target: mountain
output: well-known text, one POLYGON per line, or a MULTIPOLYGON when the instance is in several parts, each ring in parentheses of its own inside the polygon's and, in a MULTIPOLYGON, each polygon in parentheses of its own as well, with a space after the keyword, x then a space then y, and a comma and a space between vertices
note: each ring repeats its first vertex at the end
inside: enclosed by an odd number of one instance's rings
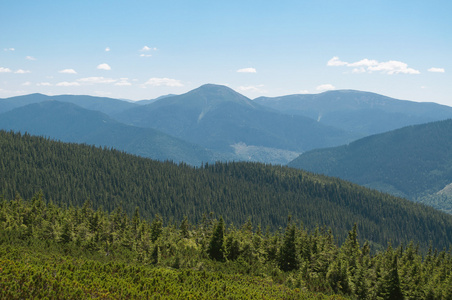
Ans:
POLYGON ((441 105, 434 103, 421 103, 409 101, 399 100, 373 93, 350 90, 339 90, 337 91, 330 91, 318 94, 305 94, 284 96, 271 98, 265 97, 261 97, 254 100, 255 102, 277 110, 283 113, 301 115, 315 119, 321 123, 359 134, 363 137, 373 134, 380 133, 400 128, 405 126, 424 123, 452 118, 452 107, 441 105))
POLYGON ((216 151, 239 154, 247 153, 243 156, 252 156, 266 150, 266 156, 283 157, 285 152, 290 151, 291 155, 296 157, 297 153, 316 148, 338 145, 352 140, 355 136, 344 131, 321 124, 307 117, 295 115, 290 116, 265 107, 255 102, 225 86, 207 84, 182 95, 167 97, 150 104, 130 109, 116 115, 116 119, 127 124, 142 127, 153 128, 216 151), (243 153, 243 145, 248 148, 243 153))
POLYGON ((67 95, 49 96, 37 93, 28 95, 13 97, 4 99, 0 99, 0 113, 6 112, 18 107, 19 107, 34 103, 39 103, 44 101, 55 100, 60 102, 73 103, 83 108, 102 112, 108 115, 115 114, 130 108, 140 106, 137 104, 126 101, 111 98, 80 95, 67 95))
POLYGON ((349 144, 333 148, 315 150, 304 153, 289 164, 289 166, 344 179, 393 194, 428 203, 438 208, 452 212, 452 198, 447 199, 451 194, 450 188, 452 181, 452 119, 419 125, 414 125, 382 134, 375 135, 358 140, 349 144))
POLYGON ((101 112, 84 109, 74 104, 56 101, 46 101, 20 107, 0 115, 0 128, 7 130, 26 132, 36 135, 41 135, 68 142, 83 143, 110 147, 130 153, 159 160, 171 160, 177 162, 184 162, 194 165, 199 165, 204 162, 217 160, 213 153, 203 148, 170 136, 153 129, 133 127, 117 122, 101 112))
POLYGON ((135 103, 140 105, 144 105, 149 104, 162 99, 169 97, 175 96, 175 94, 169 94, 167 95, 163 95, 158 97, 154 99, 146 100, 142 100, 134 102, 135 103))
POLYGON ((160 162, 112 150, 96 148, 92 146, 56 142, 45 138, 0 131, 0 194, 6 199, 15 199, 18 192, 24 199, 31 199, 36 192, 42 190, 44 197, 56 205, 65 207, 69 205, 81 207, 89 200, 88 206, 95 208, 102 207, 109 212, 117 210, 126 212, 130 217, 138 210, 143 219, 152 220, 157 213, 165 220, 180 222, 186 215, 190 222, 204 222, 211 212, 224 218, 226 224, 243 224, 248 220, 274 232, 287 225, 289 215, 299 225, 301 221, 308 231, 325 226, 331 230, 338 242, 342 243, 356 222, 362 240, 367 240, 377 249, 386 248, 388 242, 395 246, 412 241, 442 249, 452 244, 452 216, 429 207, 375 191, 334 178, 315 175, 303 171, 280 166, 274 166, 257 163, 224 163, 206 164, 199 168, 165 162, 160 162))

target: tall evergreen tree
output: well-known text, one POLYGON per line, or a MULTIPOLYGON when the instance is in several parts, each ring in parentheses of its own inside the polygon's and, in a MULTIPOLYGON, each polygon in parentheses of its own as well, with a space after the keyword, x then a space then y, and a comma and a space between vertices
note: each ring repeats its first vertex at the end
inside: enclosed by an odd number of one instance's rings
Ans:
POLYGON ((211 238, 208 247, 207 251, 210 258, 219 261, 223 261, 225 260, 225 256, 224 233, 224 221, 222 217, 220 217, 220 219, 217 223, 215 227, 211 238))
POLYGON ((281 270, 286 271, 291 271, 297 269, 299 266, 299 262, 297 253, 296 242, 296 228, 294 224, 289 224, 286 229, 284 238, 283 243, 280 250, 279 261, 279 266, 281 270))

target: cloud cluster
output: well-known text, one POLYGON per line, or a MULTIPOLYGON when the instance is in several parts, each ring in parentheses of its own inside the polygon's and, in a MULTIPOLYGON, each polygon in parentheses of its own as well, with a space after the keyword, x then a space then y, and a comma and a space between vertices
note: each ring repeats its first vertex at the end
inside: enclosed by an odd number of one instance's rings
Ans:
POLYGON ((12 72, 11 69, 3 67, 0 67, 0 73, 8 73, 12 72))
POLYGON ((116 86, 129 86, 133 85, 128 81, 128 78, 120 78, 120 81, 115 83, 116 86))
POLYGON ((141 53, 140 56, 141 57, 150 57, 153 55, 148 52, 153 51, 157 51, 157 48, 155 47, 152 48, 147 46, 144 46, 141 50, 140 48, 140 52, 145 52, 146 53, 141 53))
POLYGON ((74 86, 79 86, 81 85, 77 82, 69 82, 63 81, 65 82, 60 82, 55 85, 58 86, 67 87, 74 86))
POLYGON ((27 56, 24 58, 28 60, 34 61, 37 59, 31 56, 27 56))
POLYGON ((433 67, 429 69, 428 68, 428 72, 441 73, 445 73, 445 69, 443 68, 439 68, 433 67))
POLYGON ((237 89, 242 92, 246 92, 261 93, 267 93, 267 92, 264 88, 263 90, 264 85, 262 84, 258 85, 242 86, 237 87, 239 88, 237 89))
POLYGON ((179 80, 167 78, 150 78, 146 83, 145 81, 145 85, 156 86, 161 86, 178 87, 182 87, 183 85, 179 80))
POLYGON ((341 67, 343 66, 351 68, 353 73, 366 73, 379 72, 390 75, 397 74, 420 74, 420 71, 408 67, 406 63, 398 61, 391 60, 386 62, 380 62, 376 60, 371 60, 366 58, 356 62, 350 63, 342 61, 337 57, 334 57, 327 62, 327 66, 336 67, 341 67))
POLYGON ((76 80, 79 82, 89 84, 103 84, 114 83, 118 80, 115 79, 102 77, 85 77, 87 78, 83 78, 76 80))
POLYGON ((107 71, 111 70, 111 68, 108 64, 104 63, 100 64, 97 66, 97 69, 103 70, 107 70, 107 71))
POLYGON ((60 70, 59 73, 68 74, 77 74, 77 72, 73 69, 62 69, 64 70, 60 70))
POLYGON ((239 73, 257 73, 256 69, 251 67, 249 67, 247 68, 238 69, 237 71, 239 73))
MULTIPOLYGON (((19 70, 14 71, 15 74, 24 74, 31 73, 31 71, 29 70, 17 69, 19 70)), ((11 69, 4 67, 0 67, 0 73, 8 73, 14 72, 11 69)))
POLYGON ((19 69, 13 73, 18 74, 23 74, 32 73, 30 72, 32 71, 28 70, 19 69))
POLYGON ((318 86, 317 85, 316 90, 321 91, 325 91, 334 90, 337 88, 331 84, 323 84, 318 86))

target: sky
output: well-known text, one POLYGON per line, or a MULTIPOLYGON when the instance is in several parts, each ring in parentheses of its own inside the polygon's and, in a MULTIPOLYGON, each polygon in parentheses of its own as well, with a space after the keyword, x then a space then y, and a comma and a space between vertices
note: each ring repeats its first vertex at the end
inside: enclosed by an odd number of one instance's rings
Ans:
POLYGON ((207 83, 226 85, 252 99, 261 96, 277 96, 305 93, 320 93, 328 90, 349 89, 373 92, 403 100, 434 102, 452 106, 452 2, 448 0, 412 1, 361 0, 263 1, 246 0, 212 1, 126 1, 78 0, 52 1, 0 0, 0 98, 35 93, 51 95, 80 94, 134 100, 153 99, 162 95, 184 93, 207 83))

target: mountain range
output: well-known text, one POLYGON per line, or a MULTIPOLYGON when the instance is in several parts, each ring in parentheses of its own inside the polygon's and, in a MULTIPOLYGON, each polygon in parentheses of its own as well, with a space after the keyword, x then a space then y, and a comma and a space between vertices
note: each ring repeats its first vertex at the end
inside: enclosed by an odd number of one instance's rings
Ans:
POLYGON ((131 125, 149 128, 153 128, 213 150, 225 153, 233 153, 235 146, 241 143, 249 146, 270 148, 276 151, 291 151, 300 153, 311 149, 341 144, 354 139, 353 135, 342 130, 321 124, 312 119, 301 116, 289 116, 259 104, 225 86, 208 84, 182 95, 165 98, 147 105, 129 109, 114 116, 118 120, 131 125))
POLYGON ((44 136, 67 142, 82 143, 110 147, 130 153, 159 160, 171 160, 175 162, 185 162, 193 165, 197 165, 206 162, 224 159, 223 157, 215 157, 214 153, 201 147, 168 135, 154 129, 129 126, 118 122, 102 112, 86 109, 71 103, 51 100, 30 104, 16 108, 0 116, 0 128, 4 129, 31 133, 29 134, 44 136))
POLYGON ((399 100, 372 93, 348 90, 327 92, 314 95, 294 95, 271 98, 262 97, 252 100, 225 86, 207 84, 181 95, 166 95, 156 99, 133 102, 110 98, 72 95, 49 96, 36 94, 0 99, 0 128, 25 131, 67 141, 114 147, 135 154, 161 160, 183 161, 192 165, 219 160, 254 161, 276 164, 286 164, 304 152, 320 148, 339 146, 368 135, 395 129, 408 125, 440 120, 452 117, 452 108, 434 103, 421 103, 399 100), (51 100, 61 104, 41 105, 26 109, 26 105, 42 103, 51 100), (82 108, 76 110, 73 105, 82 108))
POLYGON ((410 125, 419 124, 452 118, 452 107, 447 106, 434 103, 422 103, 395 99, 374 93, 351 90, 338 90, 336 91, 329 91, 318 94, 307 94, 291 95, 271 98, 267 97, 261 97, 253 100, 258 103, 290 115, 302 115, 316 120, 320 123, 338 128, 355 133, 363 137, 373 134, 381 133, 410 125))
POLYGON ((344 179, 369 187, 413 200, 420 201, 444 210, 452 212, 452 155, 452 119, 418 125, 414 125, 384 133, 370 136, 342 146, 324 149, 318 149, 304 153, 288 164, 289 166, 344 179))

